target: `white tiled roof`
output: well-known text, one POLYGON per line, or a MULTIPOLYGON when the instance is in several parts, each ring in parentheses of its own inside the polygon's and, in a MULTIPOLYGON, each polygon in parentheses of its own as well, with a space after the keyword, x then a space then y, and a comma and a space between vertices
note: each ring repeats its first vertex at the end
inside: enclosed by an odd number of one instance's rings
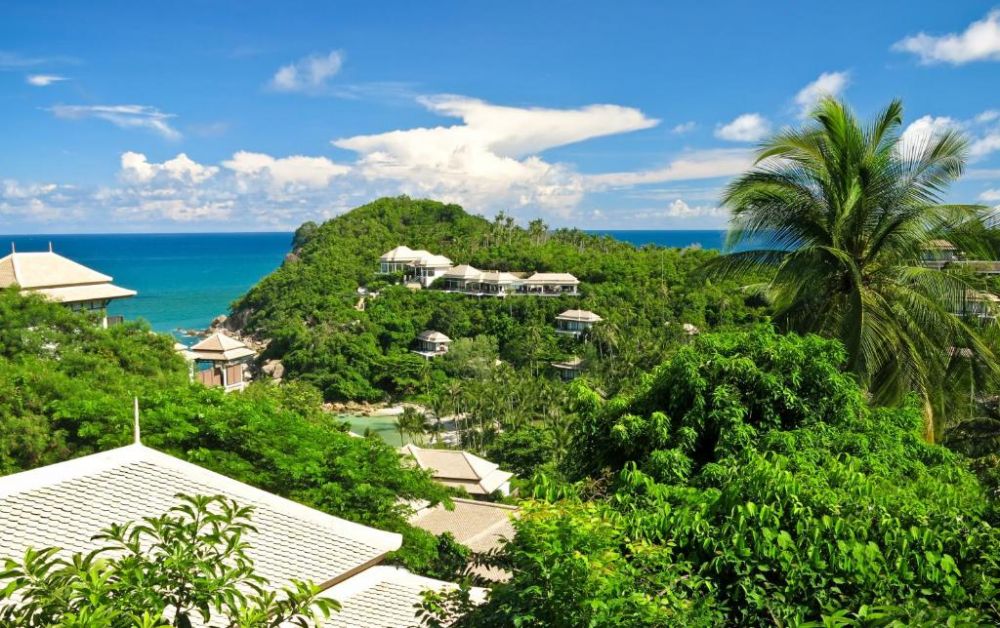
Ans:
POLYGON ((414 261, 412 265, 416 267, 437 268, 446 268, 452 266, 453 263, 451 259, 442 255, 427 254, 414 261))
MULTIPOLYGON (((438 591, 456 588, 454 584, 416 575, 402 569, 388 566, 375 566, 324 592, 324 596, 338 600, 342 606, 340 612, 333 613, 325 625, 340 628, 409 628, 418 625, 415 606, 420 603, 423 591, 430 590, 438 591)), ((479 603, 485 599, 485 590, 475 587, 472 591, 472 601, 479 603)))
POLYGON ((59 547, 70 552, 88 552, 99 545, 90 538, 113 523, 122 523, 162 514, 177 504, 176 493, 222 495, 254 508, 253 523, 259 532, 249 534, 250 556, 255 562, 257 573, 269 580, 272 586, 283 586, 294 578, 313 581, 320 586, 343 579, 359 568, 401 547, 401 535, 381 531, 331 516, 140 445, 132 445, 0 478, 0 556, 19 558, 27 547, 59 547))
POLYGON ((451 342, 451 339, 446 335, 440 332, 431 330, 427 330, 418 335, 418 339, 429 342, 440 343, 446 343, 451 342))
POLYGON ((406 246, 399 246, 380 256, 380 261, 385 262, 410 262, 420 258, 422 253, 427 253, 424 251, 419 252, 413 250, 406 246))
POLYGON ((599 322, 603 320, 603 318, 593 312, 584 310, 567 310, 556 316, 556 319, 567 321, 590 322, 599 322))
POLYGON ((511 273, 501 271, 492 270, 482 272, 481 280, 483 283, 498 284, 511 284, 521 282, 521 279, 511 273))
POLYGON ((451 268, 444 273, 443 277, 453 279, 478 280, 483 274, 483 272, 467 264, 463 264, 451 268))
POLYGON ((512 473, 500 470, 497 464, 465 451, 440 449, 423 449, 409 443, 401 448, 402 453, 412 456, 419 467, 431 470, 434 479, 445 485, 464 488, 471 494, 488 495, 500 488, 513 477, 512 473))
POLYGON ((69 303, 93 300, 103 300, 130 297, 136 295, 135 291, 119 287, 111 284, 113 278, 50 251, 44 252, 11 253, 0 259, 0 288, 16 284, 24 290, 36 292, 58 302, 69 303))
POLYGON ((535 273, 525 280, 526 285, 576 285, 580 283, 576 277, 568 273, 535 273))

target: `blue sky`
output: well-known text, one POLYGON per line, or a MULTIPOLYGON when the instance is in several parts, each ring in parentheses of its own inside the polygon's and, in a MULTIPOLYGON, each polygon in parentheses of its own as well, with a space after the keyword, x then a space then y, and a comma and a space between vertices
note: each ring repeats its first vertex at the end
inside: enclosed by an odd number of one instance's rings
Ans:
POLYGON ((799 123, 803 109, 825 92, 843 96, 864 116, 896 97, 903 99, 913 136, 955 126, 969 134, 973 154, 968 174, 949 194, 956 201, 1000 204, 1000 5, 982 2, 869 2, 740 2, 179 2, 3 3, 0 7, 0 233, 290 230, 305 220, 328 218, 378 196, 401 193, 462 203, 468 210, 490 216, 503 209, 522 220, 542 216, 550 225, 605 229, 674 229, 723 227, 728 215, 718 204, 719 189, 746 166, 754 144, 772 130, 799 123))

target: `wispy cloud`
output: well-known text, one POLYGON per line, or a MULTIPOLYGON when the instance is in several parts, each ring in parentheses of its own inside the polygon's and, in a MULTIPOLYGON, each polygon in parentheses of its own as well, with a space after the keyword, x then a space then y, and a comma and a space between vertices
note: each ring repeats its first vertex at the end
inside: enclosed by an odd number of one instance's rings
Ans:
POLYGON ((46 63, 46 59, 42 57, 36 57, 26 56, 10 51, 0 51, 0 69, 21 69, 41 65, 46 63))
POLYGON ((1000 189, 989 189, 979 194, 978 199, 985 202, 996 202, 1000 201, 1000 189))
POLYGON ((747 149, 719 149, 694 151, 680 155, 661 168, 629 172, 607 173, 587 176, 588 182, 594 187, 626 187, 675 181, 683 181, 720 178, 735 175, 744 171, 753 164, 752 152, 747 149))
POLYGON ((715 137, 729 141, 744 142, 755 142, 766 136, 771 130, 770 122, 764 117, 757 113, 748 113, 739 116, 730 122, 718 125, 714 133, 715 137))
POLYGON ((145 129, 150 130, 169 140, 175 140, 181 137, 180 132, 173 128, 168 121, 176 116, 172 114, 164 113, 153 107, 141 105, 57 105, 46 109, 59 118, 74 120, 93 118, 104 120, 124 129, 145 129))
POLYGON ((26 77, 26 82, 30 85, 40 87, 45 87, 54 83, 68 80, 66 77, 48 74, 31 74, 26 77))
POLYGON ((799 117, 804 118, 808 116, 819 101, 825 97, 838 97, 846 88, 850 81, 849 71, 837 71, 835 72, 824 72, 818 78, 801 89, 796 95, 794 100, 799 109, 799 117))
POLYGON ((339 51, 333 51, 324 55, 314 54, 282 67, 272 77, 269 84, 273 90, 285 92, 320 93, 328 86, 328 81, 339 72, 343 64, 343 53, 339 51))
POLYGON ((919 56, 921 64, 949 63, 955 66, 977 61, 1000 61, 1000 9, 994 9, 982 19, 971 24, 962 33, 950 33, 939 36, 929 35, 923 32, 905 38, 895 43, 892 47, 893 51, 910 53, 919 56))
POLYGON ((693 131, 697 128, 697 123, 693 121, 690 121, 678 124, 671 128, 671 133, 680 135, 689 133, 693 131))

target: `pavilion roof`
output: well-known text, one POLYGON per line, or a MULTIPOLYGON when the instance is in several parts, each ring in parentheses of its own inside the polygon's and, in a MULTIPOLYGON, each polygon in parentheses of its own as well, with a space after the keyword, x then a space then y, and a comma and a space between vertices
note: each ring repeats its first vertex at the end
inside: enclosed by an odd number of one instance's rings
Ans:
POLYGON ((68 303, 93 300, 107 300, 134 296, 137 292, 111 284, 112 277, 82 265, 51 251, 46 252, 13 252, 0 259, 0 289, 16 284, 23 290, 38 293, 57 302, 68 303))
POLYGON ((591 311, 571 309, 573 310, 567 310, 556 316, 556 320, 597 323, 604 319, 591 311))
POLYGON ((492 493, 513 477, 512 473, 501 470, 497 464, 465 451, 438 449, 423 449, 411 444, 401 447, 402 452, 411 456, 419 467, 430 470, 434 479, 446 485, 465 488, 470 494, 487 495, 492 493))
POLYGON ((219 331, 191 347, 190 351, 199 359, 211 361, 229 361, 256 355, 256 353, 242 342, 219 331))

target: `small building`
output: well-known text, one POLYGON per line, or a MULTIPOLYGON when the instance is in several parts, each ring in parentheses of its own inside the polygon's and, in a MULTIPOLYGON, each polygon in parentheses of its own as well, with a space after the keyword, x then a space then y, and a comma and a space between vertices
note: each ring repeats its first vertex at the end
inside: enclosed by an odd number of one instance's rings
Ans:
POLYGON ((406 246, 399 246, 380 256, 380 272, 386 274, 406 271, 409 265, 425 256, 430 254, 426 251, 416 251, 406 246))
MULTIPOLYGON (((162 515, 178 503, 177 494, 216 495, 253 508, 252 529, 246 532, 247 554, 254 563, 254 572, 269 581, 264 595, 292 585, 294 580, 310 581, 322 590, 321 596, 337 600, 343 607, 318 625, 329 627, 379 627, 406 628, 421 623, 415 616, 423 591, 455 589, 455 584, 416 575, 397 567, 379 564, 402 545, 402 536, 342 519, 256 488, 137 443, 0 478, 0 558, 22 559, 27 549, 61 548, 57 556, 66 560, 71 553, 88 553, 103 546, 97 535, 109 526, 162 515)), ((477 588, 471 592, 477 604, 485 598, 485 590, 477 588)), ((192 624, 200 628, 206 625, 197 615, 192 624)))
POLYGON ((417 347, 412 351, 427 358, 439 356, 447 353, 449 346, 452 341, 448 336, 440 332, 431 330, 427 330, 418 335, 417 340, 417 347))
POLYGON ((942 239, 929 240, 921 253, 921 263, 926 267, 940 269, 949 263, 961 260, 960 250, 950 242, 942 239))
POLYGON ((514 474, 500 469, 498 465, 473 454, 459 450, 435 449, 424 449, 409 443, 400 449, 401 453, 410 456, 420 468, 429 470, 434 480, 449 487, 465 489, 469 494, 478 499, 487 497, 498 492, 505 496, 510 495, 510 480, 514 474))
POLYGON ((535 273, 523 281, 522 289, 525 293, 543 296, 578 295, 579 280, 570 273, 536 273, 535 273))
POLYGON ((556 316, 556 329, 557 333, 579 335, 591 329, 594 324, 602 321, 603 318, 592 312, 584 310, 567 310, 556 316))
POLYGON ((199 381, 207 386, 221 386, 226 392, 244 389, 249 378, 249 366, 257 354, 242 342, 221 332, 217 332, 189 348, 195 357, 196 376, 199 381))
POLYGON ((442 255, 428 254, 412 262, 408 265, 411 274, 424 288, 428 287, 437 279, 445 274, 453 265, 452 260, 442 255))
MULTIPOLYGON (((454 509, 448 510, 442 503, 435 506, 420 505, 409 519, 410 523, 437 536, 449 532, 455 540, 478 554, 484 554, 499 548, 505 540, 514 539, 515 531, 512 520, 518 516, 518 508, 511 505, 459 498, 452 498, 454 509)), ((505 571, 481 566, 473 566, 470 572, 493 581, 507 581, 511 575, 505 571)))
POLYGON ((113 278, 54 253, 50 245, 49 252, 16 252, 13 248, 11 253, 0 259, 0 289, 16 285, 24 292, 39 294, 74 310, 88 310, 100 313, 102 327, 121 321, 121 317, 107 317, 106 310, 112 300, 136 296, 136 291, 120 287, 111 283, 113 278))
POLYGON ((462 264, 448 269, 442 276, 445 290, 468 292, 477 292, 479 284, 483 276, 483 272, 470 265, 462 264))
POLYGON ((562 381, 572 381, 581 375, 584 369, 585 364, 583 358, 574 356, 564 361, 551 362, 551 366, 557 370, 562 381))

